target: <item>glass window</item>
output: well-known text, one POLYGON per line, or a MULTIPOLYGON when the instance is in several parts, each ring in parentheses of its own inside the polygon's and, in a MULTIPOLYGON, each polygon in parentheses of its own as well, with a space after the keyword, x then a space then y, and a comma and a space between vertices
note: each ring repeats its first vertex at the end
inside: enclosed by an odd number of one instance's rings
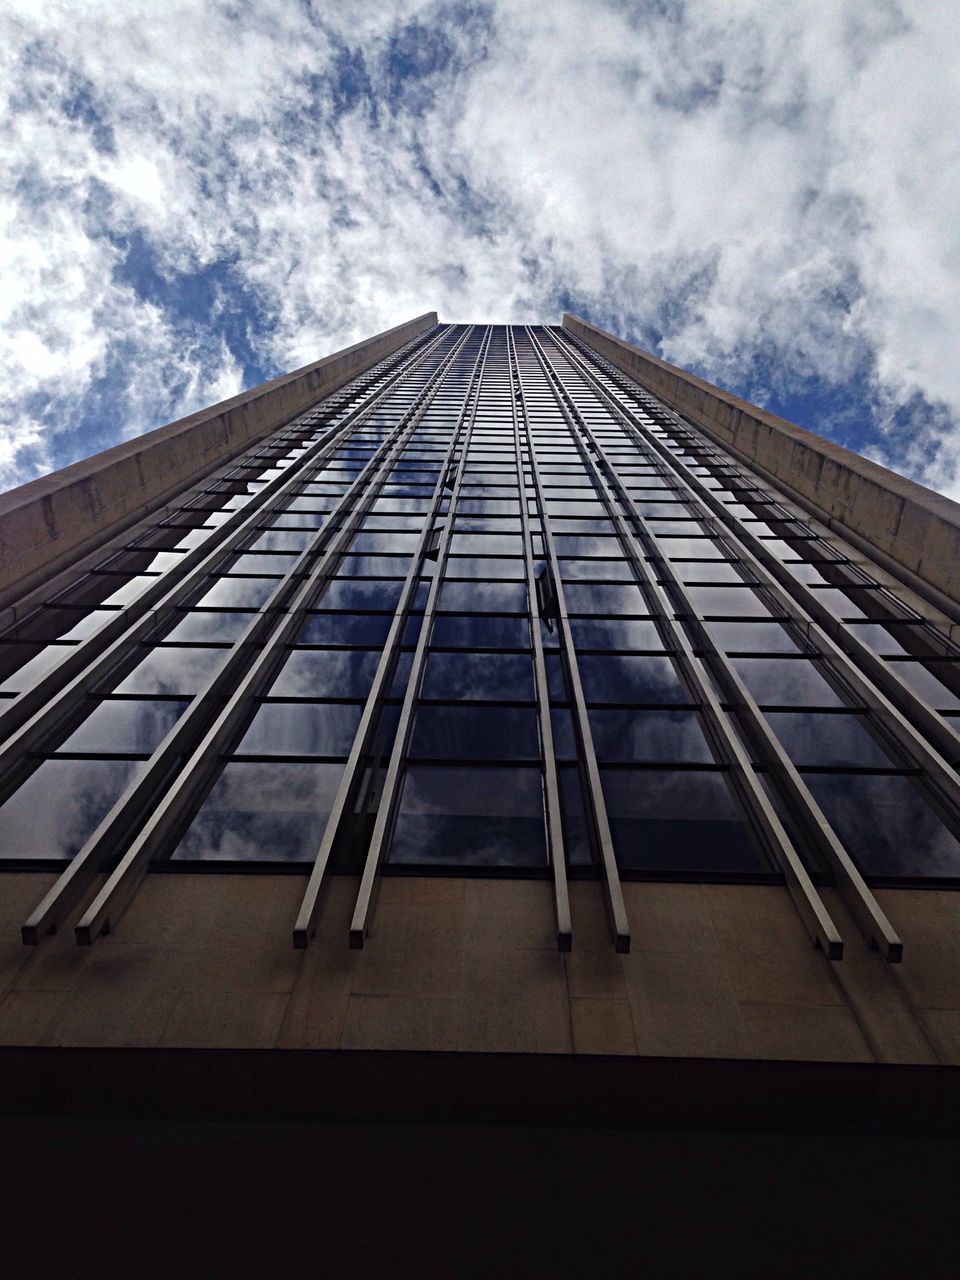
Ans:
POLYGON ((306 645, 370 646, 381 644, 386 641, 393 619, 390 615, 353 616, 349 615, 317 612, 306 617, 297 642, 306 645))
POLYGON ((949 662, 925 664, 915 661, 902 661, 892 660, 889 665, 892 671, 914 689, 934 708, 940 710, 960 710, 960 695, 947 685, 947 681, 960 689, 960 664, 949 662))
POLYGON ((524 654, 452 653, 433 652, 428 654, 421 694, 422 698, 480 700, 505 700, 532 701, 535 696, 532 658, 524 654))
POLYGON ((8 670, 13 669, 0 685, 0 692, 20 692, 33 687, 45 674, 60 663, 74 649, 72 645, 49 645, 38 652, 31 646, 4 644, 0 646, 0 660, 8 670))
POLYGON ((182 619, 163 637, 166 642, 195 644, 208 643, 232 645, 246 630, 256 615, 252 612, 208 612, 203 610, 179 615, 182 619))
POLYGON ((526 613, 527 609, 526 585, 521 582, 444 582, 441 587, 438 608, 450 611, 472 610, 505 613, 509 612, 526 613))
POLYGON ((912 780, 902 775, 836 774, 806 774, 805 781, 830 822, 863 873, 873 877, 935 877, 954 878, 960 876, 960 844, 930 809, 912 780))
POLYGON ((536 714, 533 708, 444 705, 421 705, 416 715, 409 754, 423 758, 534 759, 540 756, 536 714))
POLYGON ((530 644, 528 624, 525 618, 516 616, 476 615, 438 615, 435 619, 431 636, 432 645, 439 647, 476 649, 495 648, 528 648, 530 644))
POLYGON ((637 769, 602 769, 602 783, 618 864, 624 871, 707 873, 753 873, 769 870, 753 846, 747 829, 727 788, 724 774, 716 771, 637 769))
POLYGON ((138 695, 158 695, 166 697, 192 697, 208 684, 229 654, 230 650, 213 648, 161 647, 148 650, 142 662, 115 687, 114 693, 138 695))
POLYGON ((702 617, 767 617, 771 612, 760 596, 747 587, 719 586, 694 586, 686 588, 686 593, 694 610, 702 617))
POLYGON ((146 766, 146 762, 127 759, 52 759, 44 761, 26 781, 0 807, 0 856, 7 859, 63 860, 75 856, 126 788, 146 766))
POLYGON ((343 770, 342 763, 292 763, 239 761, 228 763, 173 854, 171 860, 312 861, 317 852, 343 770))
POLYGON ((152 754, 189 705, 187 701, 154 699, 149 701, 119 700, 103 700, 91 708, 82 724, 63 742, 59 750, 63 752, 85 752, 107 754, 152 754))
POLYGON ((380 650, 332 650, 298 649, 289 652, 281 670, 270 690, 270 696, 322 698, 365 698, 370 690, 381 655, 380 650))
POLYGON ((388 862, 410 864, 518 868, 544 868, 547 864, 540 770, 532 768, 463 768, 411 765, 406 770, 388 862))
POLYGON ((320 600, 321 607, 328 610, 395 611, 403 589, 403 581, 395 579, 334 579, 329 583, 320 600))
POLYGON ((687 703, 691 700, 670 659, 665 657, 614 654, 610 655, 585 655, 577 659, 585 696, 589 703, 631 703, 636 704, 687 703))
POLYGON ((279 583, 275 578, 223 578, 218 580, 195 602, 194 608, 227 609, 258 609, 278 589, 279 583))
POLYGON ((292 755, 344 756, 350 753, 363 707, 359 704, 296 702, 268 702, 260 706, 236 750, 237 755, 292 755))
POLYGON ((593 615, 612 614, 648 614, 650 611, 637 584, 572 582, 564 585, 564 595, 568 613, 593 615))
POLYGON ((790 712, 768 712, 766 718, 793 762, 802 766, 830 766, 885 767, 895 764, 868 731, 862 717, 855 714, 790 712))
POLYGON ((630 763, 652 762, 693 763, 711 763, 713 758, 694 711, 652 711, 629 709, 589 709, 589 721, 598 760, 630 763))
POLYGON ((663 651, 665 646, 653 621, 627 621, 619 619, 595 619, 574 618, 569 621, 576 650, 599 649, 645 650, 663 651))
POLYGON ((764 654, 774 652, 790 653, 799 651, 797 645, 786 630, 777 622, 710 622, 705 624, 714 641, 724 653, 751 653, 764 654))
POLYGON ((815 663, 807 659, 734 657, 731 663, 758 704, 772 706, 809 706, 830 707, 843 705, 843 701, 826 680, 815 663))

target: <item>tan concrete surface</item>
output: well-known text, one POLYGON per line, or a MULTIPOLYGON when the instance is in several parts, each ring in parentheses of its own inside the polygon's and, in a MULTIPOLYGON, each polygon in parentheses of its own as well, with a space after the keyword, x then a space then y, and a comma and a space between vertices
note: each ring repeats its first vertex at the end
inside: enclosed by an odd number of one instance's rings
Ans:
POLYGON ((150 874, 114 933, 79 949, 69 929, 30 950, 19 944, 19 925, 52 880, 47 873, 2 872, 0 876, 0 1045, 376 1049, 877 1062, 913 1064, 960 1063, 960 895, 942 891, 883 890, 878 896, 905 943, 905 964, 891 967, 861 938, 837 891, 827 891, 827 903, 846 940, 845 961, 832 965, 811 945, 785 889, 769 886, 625 883, 624 894, 634 933, 633 951, 624 957, 613 952, 599 882, 570 884, 575 946, 566 956, 555 951, 551 884, 546 881, 386 878, 382 885, 370 934, 361 952, 346 945, 357 881, 335 876, 327 886, 316 941, 305 951, 293 950, 290 935, 305 882, 301 876, 150 874))
POLYGON ((437 324, 436 313, 428 313, 231 398, 0 495, 0 605, 33 588, 123 526, 143 516, 238 453, 394 351, 437 324))
POLYGON ((954 601, 960 603, 960 504, 930 490, 817 435, 753 405, 574 316, 564 314, 563 327, 655 395, 740 455, 743 459, 764 469, 790 493, 813 505, 842 534, 845 530, 864 538, 897 563, 954 601))

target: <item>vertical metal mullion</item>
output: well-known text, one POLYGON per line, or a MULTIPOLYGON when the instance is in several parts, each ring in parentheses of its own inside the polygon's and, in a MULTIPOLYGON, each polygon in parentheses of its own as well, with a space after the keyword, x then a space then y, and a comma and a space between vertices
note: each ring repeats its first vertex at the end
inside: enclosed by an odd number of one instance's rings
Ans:
MULTIPOLYGON (((18 695, 0 715, 0 737, 5 730, 10 736, 0 749, 0 778, 29 751, 37 750, 45 735, 127 651, 187 598, 212 568, 232 552, 267 513, 276 513, 299 484, 305 483, 304 471, 312 471, 349 437, 381 401, 382 396, 356 410, 356 415, 309 449, 303 458, 266 485, 232 520, 212 532, 217 545, 211 549, 206 542, 185 556, 184 563, 159 577, 157 586, 118 612, 117 619, 109 621, 74 648, 32 688, 18 695), (83 666, 86 654, 94 656, 83 666), (64 675, 69 679, 65 685, 60 684, 64 675)), ((446 336, 442 334, 395 375, 397 383, 415 369, 446 336)), ((383 395, 393 389, 392 382, 383 395)))
POLYGON ((230 686, 253 660, 254 648, 264 643, 305 573, 309 572, 328 542, 334 543, 333 554, 352 528, 350 519, 341 527, 337 523, 344 514, 350 515, 351 505, 390 460, 403 429, 402 421, 373 454, 338 502, 326 524, 316 534, 232 646, 224 664, 197 695, 153 753, 146 769, 130 783, 23 925, 20 934, 25 945, 36 945, 43 935, 54 932, 109 855, 115 851, 158 787, 159 780, 186 748, 195 726, 211 718, 212 708, 230 693, 230 686))
MULTIPOLYGON (((410 604, 416 592, 423 569, 424 553, 435 530, 435 521, 446 494, 445 481, 459 447, 466 454, 473 422, 468 417, 478 374, 482 368, 492 333, 489 327, 483 339, 448 450, 444 456, 430 506, 373 680, 313 865, 291 937, 295 948, 305 948, 315 931, 323 883, 330 856, 354 788, 356 778, 369 746, 368 740, 377 716, 383 710, 383 699, 398 651, 410 604)), ((446 519, 452 522, 452 511, 446 519)))
MULTIPOLYGON (((599 493, 607 495, 605 502, 642 591, 654 606, 687 686, 694 691, 711 736, 728 764, 754 826, 758 828, 783 872, 792 897, 809 934, 831 960, 842 958, 843 942, 759 780, 682 627, 673 618, 674 609, 662 588, 646 571, 643 553, 620 507, 630 510, 648 545, 662 563, 667 564, 655 536, 650 531, 590 428, 579 417, 566 392, 561 379, 538 341, 531 335, 532 343, 568 423, 582 459, 599 493)), ((674 577, 673 584, 683 612, 693 611, 682 585, 674 577)))
POLYGON ((431 635, 436 604, 444 574, 455 515, 479 394, 485 368, 490 332, 488 327, 482 358, 472 380, 472 403, 465 407, 467 430, 464 448, 458 463, 449 500, 447 522, 441 535, 434 577, 429 589, 420 631, 417 641, 375 821, 362 872, 349 933, 349 944, 352 949, 361 949, 370 926, 375 905, 379 866, 386 850, 415 707, 418 699, 427 647, 431 635))
POLYGON ((627 953, 630 949, 630 930, 612 838, 572 634, 567 613, 554 542, 526 406, 522 372, 511 330, 509 339, 517 398, 528 446, 532 484, 540 517, 545 556, 553 576, 557 600, 558 627, 566 660, 574 711, 587 779, 589 806, 592 813, 600 858, 607 908, 616 952, 627 953))
MULTIPOLYGON (((793 575, 757 538, 724 510, 722 502, 663 443, 655 437, 601 386, 602 394, 631 432, 656 452, 677 478, 710 509, 723 527, 723 535, 735 540, 739 554, 794 621, 814 631, 840 672, 897 738, 904 740, 908 751, 918 755, 951 797, 951 805, 960 808, 960 788, 950 763, 960 759, 960 735, 854 633, 840 622, 806 585, 793 575), (849 653, 829 633, 835 629, 849 653), (927 743, 919 730, 931 740, 927 743)), ((654 403, 649 410, 688 431, 693 430, 670 410, 654 403)), ((570 343, 570 335, 563 335, 565 345, 570 343)), ((625 380, 609 374, 618 384, 625 380)))
MULTIPOLYGON (((202 787, 209 762, 222 752, 249 709, 249 704, 273 676, 282 659, 282 648, 293 634, 342 553, 363 514, 372 503, 389 472, 391 459, 414 433, 422 417, 469 338, 470 328, 457 340, 412 403, 404 416, 373 456, 380 459, 373 481, 344 527, 333 531, 332 545, 326 548, 307 579, 297 588, 285 615, 217 718, 156 807, 76 926, 77 943, 88 944, 99 934, 108 931, 131 900, 148 867, 149 858, 167 836, 185 808, 202 787)), ((344 507, 368 469, 364 470, 341 500, 344 507)))
MULTIPOLYGON (((543 756, 546 824, 548 845, 553 875, 555 914, 557 928, 558 950, 565 952, 572 950, 572 927, 566 869, 566 856, 563 835, 559 780, 553 732, 546 665, 538 615, 532 534, 527 504, 525 471, 523 462, 520 420, 522 411, 517 401, 517 390, 514 380, 510 331, 508 327, 506 362, 512 412, 525 576, 527 589, 530 633, 533 647, 535 690, 543 756)), ((527 445, 532 457, 532 445, 527 445)))

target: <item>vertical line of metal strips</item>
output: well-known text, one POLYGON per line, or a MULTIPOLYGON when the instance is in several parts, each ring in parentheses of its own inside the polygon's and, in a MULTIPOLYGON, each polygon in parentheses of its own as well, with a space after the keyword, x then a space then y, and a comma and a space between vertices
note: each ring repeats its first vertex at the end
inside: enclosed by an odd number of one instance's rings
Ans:
POLYGON ((378 883, 378 870, 388 842, 401 774, 417 700, 438 597, 445 569, 462 478, 466 465, 478 397, 485 367, 490 331, 481 354, 482 358, 471 382, 471 403, 464 408, 468 416, 465 444, 458 462, 449 499, 447 517, 440 539, 434 576, 429 588, 422 622, 415 649, 374 826, 363 867, 348 938, 352 949, 361 949, 372 920, 378 883))
POLYGON ((615 854, 572 633, 569 622, 553 537, 536 456, 536 447, 531 433, 522 371, 511 327, 509 332, 514 392, 529 452, 531 482, 541 523, 544 556, 548 564, 557 598, 557 624, 566 664, 583 763, 587 778, 588 806, 592 814, 599 855, 609 922, 616 952, 629 953, 631 934, 615 854))
POLYGON ((373 411, 394 386, 417 369, 443 339, 442 333, 430 345, 414 355, 410 364, 399 370, 383 393, 357 409, 346 422, 309 448, 295 464, 269 483, 231 519, 212 532, 217 545, 211 549, 209 539, 185 557, 184 563, 160 576, 157 585, 119 611, 117 616, 87 637, 33 687, 16 696, 0 715, 0 735, 11 734, 0 750, 0 777, 28 751, 36 750, 51 726, 125 655, 128 649, 169 616, 198 586, 200 582, 268 516, 280 513, 298 486, 309 482, 309 473, 313 473, 373 411), (67 684, 61 682, 74 673, 67 684))
MULTIPOLYGON (((507 376, 510 393, 525 575, 534 661, 535 690, 544 764, 545 809, 549 853, 553 875, 558 950, 566 952, 572 950, 572 930, 566 869, 566 854, 563 840, 560 789, 551 715, 549 689, 537 601, 537 585, 532 536, 526 494, 526 483, 520 421, 521 411, 518 405, 509 336, 507 336, 507 376)), ((532 443, 529 447, 532 458, 532 443)))
MULTIPOLYGON (((240 680, 201 741, 164 792, 119 863, 76 927, 77 941, 86 944, 113 925, 131 899, 154 854, 206 782, 211 762, 223 751, 247 713, 250 704, 273 677, 282 662, 284 648, 327 581, 361 519, 379 493, 397 455, 409 439, 469 335, 464 332, 428 379, 404 416, 378 448, 337 504, 337 508, 234 646, 227 664, 238 654, 230 679, 241 673, 240 680), (335 521, 345 512, 348 517, 339 529, 335 521), (258 655, 254 643, 267 638, 258 655), (307 578, 300 575, 310 565, 307 578)), ((95 870, 104 849, 113 852, 129 839, 128 798, 141 814, 149 798, 143 777, 129 788, 80 853, 95 870)), ((156 782, 162 781, 164 765, 174 762, 187 742, 188 730, 181 730, 186 715, 176 724, 154 754, 148 769, 156 782)), ((219 681, 220 672, 195 699, 188 713, 202 724, 222 702, 228 683, 219 681)), ((36 936, 36 917, 46 905, 46 898, 28 923, 36 936)))
MULTIPOLYGON (((372 682, 352 745, 318 849, 295 923, 292 938, 294 947, 305 948, 314 934, 320 909, 324 878, 334 844, 353 794, 357 778, 369 749, 371 735, 392 677, 411 603, 416 593, 423 570, 424 556, 436 531, 435 521, 447 494, 447 477, 458 450, 465 456, 471 434, 476 390, 490 341, 491 331, 488 327, 481 343, 448 448, 442 462, 430 505, 372 682)), ((452 523, 452 509, 444 519, 452 523)), ((439 560, 434 575, 439 575, 439 560)))
POLYGON ((308 573, 331 538, 339 547, 353 527, 353 518, 338 528, 338 521, 393 456, 398 434, 405 428, 402 420, 380 445, 340 499, 323 527, 315 535, 230 649, 227 658, 154 751, 146 768, 130 783, 20 929, 24 945, 35 945, 43 935, 54 932, 107 858, 117 849, 156 791, 164 774, 171 769, 177 757, 189 749, 190 738, 213 717, 213 710, 254 658, 255 652, 279 620, 299 581, 308 573))
MULTIPOLYGON (((681 626, 675 622, 669 598, 646 570, 643 552, 624 516, 620 503, 632 514, 654 554, 667 566, 666 559, 598 442, 575 409, 559 375, 533 333, 530 339, 561 409, 567 419, 581 455, 615 525, 638 582, 656 614, 685 681, 701 705, 701 712, 722 758, 728 761, 734 781, 755 826, 759 829, 784 874, 789 890, 808 933, 830 959, 841 959, 843 942, 823 903, 757 777, 748 758, 681 626)), ((671 573, 672 582, 686 613, 691 609, 681 584, 671 573)))
MULTIPOLYGON (((692 492, 708 507, 723 526, 724 536, 735 538, 741 558, 755 567, 758 576, 790 618, 813 630, 840 672, 895 736, 908 742, 908 751, 920 757, 950 795, 958 796, 957 781, 950 764, 960 759, 960 737, 934 709, 848 628, 837 619, 823 602, 764 546, 763 542, 723 509, 723 503, 665 446, 599 385, 631 431, 651 447, 692 492), (834 630, 842 645, 833 638, 834 630)), ((642 392, 645 409, 687 432, 694 430, 671 411, 642 392)), ((587 353, 622 390, 631 391, 622 378, 586 347, 587 353)), ((563 342, 572 346, 575 341, 564 332, 563 342)))
MULTIPOLYGON (((727 540, 736 554, 791 622, 798 626, 822 653, 824 662, 878 718, 901 749, 934 776, 933 788, 954 812, 960 802, 960 782, 951 768, 851 662, 829 633, 804 614, 802 606, 781 588, 765 567, 771 553, 753 554, 759 540, 738 525, 727 513, 723 519, 720 537, 727 540)), ((735 670, 727 663, 732 700, 756 709, 755 735, 780 763, 788 795, 800 809, 801 820, 811 827, 810 834, 853 894, 851 904, 859 922, 894 963, 902 955, 902 946, 886 921, 887 932, 877 938, 882 913, 833 830, 735 670)), ((655 451, 666 463, 692 504, 702 499, 710 512, 723 505, 665 446, 655 451)), ((647 444, 647 433, 637 429, 626 411, 603 391, 602 398, 629 430, 647 444)), ((587 364, 583 372, 596 382, 587 364)), ((844 635, 843 625, 831 619, 844 635)))
MULTIPOLYGON (((902 943, 828 822, 737 672, 727 657, 714 643, 656 537, 614 471, 616 493, 640 530, 649 549, 657 561, 661 577, 667 580, 675 601, 674 609, 688 620, 724 696, 739 711, 751 741, 779 784, 792 808, 802 830, 819 849, 834 872, 861 930, 891 961, 896 962, 902 958, 902 943)), ((574 361, 570 361, 585 377, 589 371, 574 361)), ((671 623, 672 629, 685 640, 682 628, 671 623)), ((598 397, 610 410, 612 404, 598 397)), ((696 498, 691 493, 690 498, 696 508, 696 498)), ((726 717, 717 703, 718 714, 726 717)), ((600 457, 606 457, 597 445, 600 457)))

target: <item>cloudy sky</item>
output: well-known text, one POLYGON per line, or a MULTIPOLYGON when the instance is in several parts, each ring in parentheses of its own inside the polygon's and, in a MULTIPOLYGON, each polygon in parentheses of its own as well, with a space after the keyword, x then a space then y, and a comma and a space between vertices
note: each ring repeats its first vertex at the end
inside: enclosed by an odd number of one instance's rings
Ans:
POLYGON ((802 424, 960 498, 960 15, 956 0, 511 0, 422 3, 417 0, 43 0, 5 0, 0 25, 0 368, 0 487, 9 487, 184 414, 430 308, 445 320, 556 321, 567 308, 802 424))

